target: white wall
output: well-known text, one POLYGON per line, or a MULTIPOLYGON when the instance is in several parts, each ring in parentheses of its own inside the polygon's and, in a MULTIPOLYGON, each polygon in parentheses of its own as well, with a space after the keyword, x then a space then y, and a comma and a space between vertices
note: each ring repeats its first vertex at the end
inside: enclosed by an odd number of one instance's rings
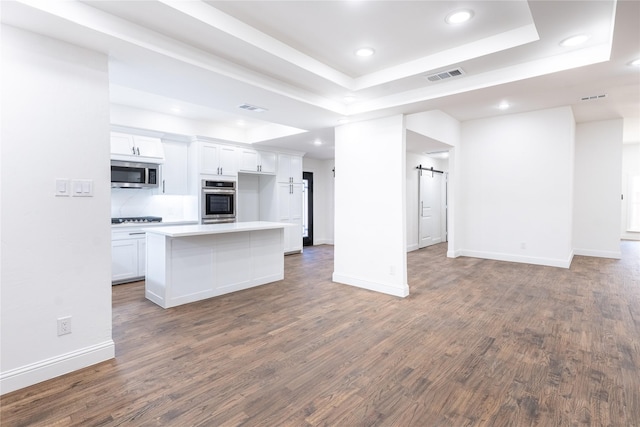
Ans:
POLYGON ((573 238, 574 254, 579 255, 616 258, 621 258, 620 246, 621 192, 623 119, 581 123, 576 126, 574 199, 573 238))
POLYGON ((419 217, 420 213, 419 204, 419 171, 415 168, 419 165, 428 168, 432 167, 437 170, 448 172, 448 160, 435 159, 422 154, 407 152, 406 157, 406 166, 407 218, 407 239, 407 252, 419 249, 419 217))
POLYGON ((313 199, 314 221, 313 239, 314 245, 327 244, 333 244, 334 238, 333 232, 334 214, 334 176, 333 178, 334 159, 324 160, 303 157, 303 171, 313 173, 314 185, 313 199))
POLYGON ((640 143, 635 143, 633 144, 624 144, 622 148, 622 192, 624 195, 621 206, 621 236, 623 239, 634 240, 640 240, 640 232, 633 232, 628 230, 627 227, 629 222, 628 202, 630 198, 629 179, 632 176, 640 176, 640 143))
POLYGON ((2 247, 1 270, 0 389, 5 393, 114 357, 111 324, 110 205, 109 130, 109 92, 107 56, 9 27, 2 26, 2 119, 1 140, 2 208, 1 237, 2 247), (93 180, 94 197, 54 197, 55 178, 93 180), (57 318, 72 315, 72 334, 57 336, 57 318))
POLYGON ((454 147, 458 146, 461 136, 460 122, 447 114, 439 110, 433 110, 424 112, 412 114, 406 116, 406 127, 407 129, 421 134, 454 147))
POLYGON ((570 107, 557 108, 469 121, 462 123, 462 143, 458 151, 460 174, 459 197, 461 217, 457 227, 460 250, 457 254, 492 259, 564 267, 568 267, 572 259, 573 178, 574 158, 575 121, 570 107))
POLYGON ((410 292, 407 281, 406 248, 406 144, 403 116, 398 115, 381 119, 359 122, 337 127, 335 141, 335 218, 334 281, 398 296, 406 296, 410 292))

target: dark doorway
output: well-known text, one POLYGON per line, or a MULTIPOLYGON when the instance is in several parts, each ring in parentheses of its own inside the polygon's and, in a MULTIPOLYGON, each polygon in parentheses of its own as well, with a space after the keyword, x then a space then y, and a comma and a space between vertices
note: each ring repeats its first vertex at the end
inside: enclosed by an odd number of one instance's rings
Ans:
POLYGON ((303 215, 302 219, 303 223, 303 246, 313 246, 313 173, 309 172, 303 172, 303 192, 302 196, 303 200, 303 215))

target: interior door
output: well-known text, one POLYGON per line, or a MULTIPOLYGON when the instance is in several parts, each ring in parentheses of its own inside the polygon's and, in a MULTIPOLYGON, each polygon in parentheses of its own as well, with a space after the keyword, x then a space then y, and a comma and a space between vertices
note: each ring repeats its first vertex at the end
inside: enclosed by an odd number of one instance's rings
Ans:
POLYGON ((443 207, 444 178, 442 173, 438 173, 426 171, 420 171, 421 173, 419 184, 420 194, 419 235, 419 248, 421 248, 445 241, 445 236, 446 230, 443 226, 443 215, 445 215, 443 207))

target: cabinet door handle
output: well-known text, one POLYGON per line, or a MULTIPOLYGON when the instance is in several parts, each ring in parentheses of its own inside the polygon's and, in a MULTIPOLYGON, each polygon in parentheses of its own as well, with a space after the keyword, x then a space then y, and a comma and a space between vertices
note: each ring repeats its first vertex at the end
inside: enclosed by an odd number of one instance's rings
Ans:
POLYGON ((138 146, 137 149, 136 147, 137 155, 140 155, 140 151, 138 146))
POLYGON ((165 193, 165 180, 163 180, 162 183, 162 192, 165 193))
POLYGON ((132 147, 132 154, 135 155, 136 154, 135 149, 136 148, 132 146, 131 149, 132 147))
POLYGON ((220 175, 224 174, 223 173, 223 169, 224 168, 220 167, 220 175))
POLYGON ((134 233, 129 233, 129 235, 143 235, 147 233, 144 232, 132 232, 134 233))

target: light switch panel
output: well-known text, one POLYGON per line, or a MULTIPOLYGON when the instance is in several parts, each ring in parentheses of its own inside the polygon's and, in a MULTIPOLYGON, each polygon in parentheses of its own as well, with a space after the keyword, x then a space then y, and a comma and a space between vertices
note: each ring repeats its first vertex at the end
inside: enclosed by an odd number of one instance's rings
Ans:
POLYGON ((93 180, 77 179, 79 180, 71 180, 71 195, 74 197, 93 197, 93 180))
POLYGON ((68 197, 70 194, 70 180, 68 179, 56 179, 55 184, 55 196, 60 197, 68 197))

